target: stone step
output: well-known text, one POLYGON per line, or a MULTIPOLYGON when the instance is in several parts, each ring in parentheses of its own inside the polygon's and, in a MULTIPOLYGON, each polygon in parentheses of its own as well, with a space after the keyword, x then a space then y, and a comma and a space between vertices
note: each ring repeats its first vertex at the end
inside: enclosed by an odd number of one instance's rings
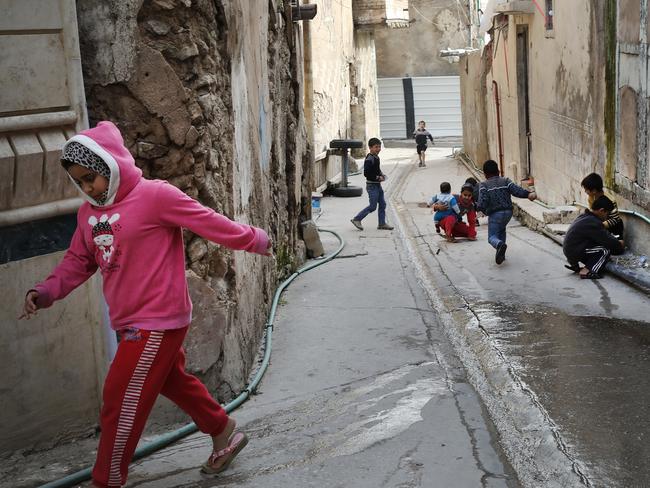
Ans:
POLYGON ((559 206, 552 209, 545 210, 542 214, 543 218, 545 224, 571 224, 578 216, 581 213, 579 208, 575 206, 568 206, 559 206))
POLYGON ((547 224, 546 227, 551 233, 558 235, 565 235, 567 231, 570 226, 570 224, 547 224))

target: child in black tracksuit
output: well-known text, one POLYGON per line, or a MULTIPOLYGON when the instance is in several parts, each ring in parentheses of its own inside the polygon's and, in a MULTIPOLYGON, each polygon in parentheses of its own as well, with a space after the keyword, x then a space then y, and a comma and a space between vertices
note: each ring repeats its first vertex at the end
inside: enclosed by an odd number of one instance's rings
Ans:
POLYGON ((564 239, 563 251, 569 263, 566 267, 575 272, 579 272, 580 277, 584 279, 601 279, 604 267, 611 254, 621 254, 624 249, 624 241, 618 239, 605 229, 603 223, 608 217, 613 208, 612 202, 605 196, 601 196, 593 202, 591 208, 577 218, 570 227, 564 239), (580 270, 579 262, 586 266, 580 270))

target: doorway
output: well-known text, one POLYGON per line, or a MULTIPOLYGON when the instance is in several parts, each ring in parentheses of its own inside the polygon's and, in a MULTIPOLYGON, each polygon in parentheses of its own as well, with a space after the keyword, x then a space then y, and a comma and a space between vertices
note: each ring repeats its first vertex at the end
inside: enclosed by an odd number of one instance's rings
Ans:
POLYGON ((518 119, 519 125, 520 171, 519 178, 523 180, 532 177, 532 140, 530 122, 529 78, 528 59, 528 26, 517 26, 517 63, 516 67, 517 73, 518 119))

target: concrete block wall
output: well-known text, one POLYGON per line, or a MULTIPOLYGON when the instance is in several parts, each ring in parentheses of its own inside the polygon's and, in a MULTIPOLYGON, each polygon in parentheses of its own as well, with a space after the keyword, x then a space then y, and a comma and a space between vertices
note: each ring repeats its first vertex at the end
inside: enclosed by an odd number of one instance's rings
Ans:
MULTIPOLYGON (((74 21, 74 36, 80 35, 88 109, 93 123, 104 118, 115 122, 122 132, 126 143, 146 177, 166 179, 206 205, 237 220, 266 228, 275 243, 280 260, 230 251, 185 232, 190 291, 196 305, 188 342, 188 369, 201 377, 216 397, 225 402, 243 389, 253 364, 276 279, 301 263, 304 256, 297 223, 309 200, 310 165, 306 158, 306 136, 301 104, 301 32, 289 20, 290 3, 270 1, 261 6, 247 2, 184 2, 173 0, 101 3, 78 0, 79 26, 74 21)), ((111 353, 102 328, 101 294, 93 280, 30 322, 16 322, 26 290, 47 275, 63 254, 58 252, 0 265, 0 288, 8 291, 0 300, 0 312, 4 326, 0 334, 0 347, 6 360, 0 367, 3 411, 1 451, 39 447, 94 431, 101 402, 101 387, 111 353)), ((6 134, 1 130, 7 123, 0 104, 0 210, 51 198, 51 194, 72 195, 74 190, 58 163, 62 142, 76 130, 75 99, 70 94, 65 126, 18 127, 6 134), (12 186, 14 167, 18 185, 12 186)), ((42 4, 34 0, 16 0, 16 12, 26 9, 24 18, 31 21, 53 5, 75 5, 72 0, 42 4)), ((152 423, 189 420, 177 408, 160 401, 152 423)), ((64 83, 67 88, 81 85, 80 79, 64 83)), ((32 98, 25 107, 39 104, 39 98, 32 98)), ((68 19, 69 9, 58 17, 68 19)), ((67 46, 68 36, 59 36, 67 46)))
POLYGON ((70 134, 74 132, 73 127, 69 127, 16 132, 4 135, 0 134, 0 165, 5 176, 0 183, 0 211, 21 208, 76 197, 77 193, 74 187, 69 184, 69 179, 62 169, 59 159, 62 145, 70 134))
POLYGON ((28 321, 15 320, 21 311, 25 293, 37 279, 42 279, 44 270, 52 269, 63 256, 61 252, 46 255, 0 265, 0 315, 2 322, 0 329, 0 388, 4 393, 0 396, 0 452, 5 453, 24 448, 47 448, 80 435, 93 435, 101 405, 101 383, 108 366, 108 351, 101 322, 99 281, 96 276, 76 290, 63 301, 57 303, 28 321))
POLYGON ((60 165, 61 146, 74 132, 87 126, 83 88, 80 69, 75 1, 41 2, 37 0, 9 0, 4 2, 0 22, 0 48, 2 60, 0 103, 0 252, 0 303, 0 380, 2 419, 0 423, 0 452, 29 448, 45 448, 70 438, 93 433, 101 403, 100 380, 106 373, 110 352, 102 322, 102 310, 97 279, 91 279, 65 300, 28 321, 18 321, 25 294, 35 283, 43 279, 61 258, 72 233, 74 220, 61 214, 74 211, 79 204, 77 193, 60 165), (61 220, 42 220, 55 216, 61 220))

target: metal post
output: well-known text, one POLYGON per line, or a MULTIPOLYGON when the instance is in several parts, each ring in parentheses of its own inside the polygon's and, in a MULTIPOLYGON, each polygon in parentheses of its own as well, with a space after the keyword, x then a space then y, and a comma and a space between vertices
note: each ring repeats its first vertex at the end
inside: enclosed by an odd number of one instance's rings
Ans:
POLYGON ((349 153, 347 148, 346 148, 341 151, 343 151, 342 158, 342 175, 341 186, 343 187, 347 187, 348 185, 349 159, 348 158, 349 153))

